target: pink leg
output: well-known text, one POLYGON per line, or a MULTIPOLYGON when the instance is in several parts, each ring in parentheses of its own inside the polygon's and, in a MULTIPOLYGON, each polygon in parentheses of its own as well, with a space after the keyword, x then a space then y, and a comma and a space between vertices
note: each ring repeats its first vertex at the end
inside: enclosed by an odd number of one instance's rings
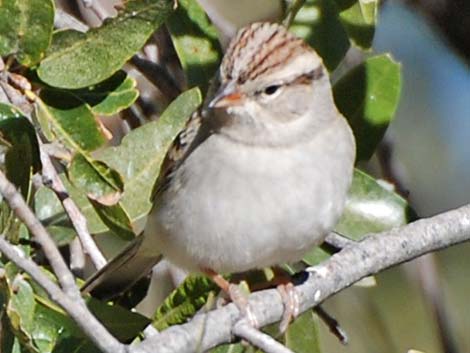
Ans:
POLYGON ((284 333, 287 329, 290 322, 294 320, 299 314, 299 297, 295 287, 291 282, 284 284, 277 285, 277 289, 280 294, 284 304, 284 312, 279 327, 281 333, 284 333))
POLYGON ((257 328, 259 325, 256 319, 249 306, 246 294, 241 291, 239 287, 235 284, 229 282, 219 274, 214 271, 210 269, 203 269, 203 272, 211 278, 214 282, 218 286, 228 295, 230 299, 238 308, 242 314, 248 321, 250 325, 257 328))

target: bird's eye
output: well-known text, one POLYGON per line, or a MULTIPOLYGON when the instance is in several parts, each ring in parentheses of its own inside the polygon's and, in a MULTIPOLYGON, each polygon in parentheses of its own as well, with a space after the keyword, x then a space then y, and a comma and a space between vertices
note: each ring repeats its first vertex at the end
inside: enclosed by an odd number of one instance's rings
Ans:
POLYGON ((279 90, 280 86, 281 85, 272 85, 267 87, 266 87, 263 92, 266 95, 272 95, 276 93, 279 90))

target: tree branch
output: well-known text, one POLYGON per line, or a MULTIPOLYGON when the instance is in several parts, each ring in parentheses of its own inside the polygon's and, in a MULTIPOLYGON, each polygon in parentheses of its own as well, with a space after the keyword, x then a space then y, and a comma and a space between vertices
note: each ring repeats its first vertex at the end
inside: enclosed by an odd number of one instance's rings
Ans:
POLYGON ((233 328, 233 334, 249 342, 253 345, 261 349, 266 353, 293 353, 292 351, 280 343, 270 336, 264 333, 252 326, 245 320, 240 320, 233 328))
POLYGON ((0 170, 0 193, 3 195, 10 207, 17 216, 28 228, 34 237, 34 240, 40 244, 60 284, 67 295, 74 299, 81 299, 80 293, 77 286, 73 275, 67 266, 58 249, 45 228, 28 206, 16 188, 6 177, 4 173, 0 170))
MULTIPOLYGON (((361 279, 420 256, 426 253, 442 249, 465 241, 470 240, 470 204, 458 209, 446 212, 431 218, 419 220, 411 224, 390 231, 369 236, 356 244, 347 247, 323 263, 309 269, 309 277, 306 282, 296 287, 300 300, 300 308, 303 312, 317 305, 334 294, 350 286, 361 279)), ((231 341, 234 327, 241 315, 235 305, 230 304, 216 310, 195 316, 189 323, 171 327, 158 335, 150 337, 138 345, 131 347, 130 351, 134 353, 163 352, 171 352, 186 353, 206 350, 219 344, 231 341)), ((279 321, 282 317, 283 305, 279 293, 273 289, 253 293, 249 297, 249 305, 258 323, 263 326, 279 321)))
POLYGON ((48 294, 51 299, 62 307, 75 321, 83 331, 103 352, 110 353, 122 353, 126 352, 126 346, 117 341, 90 312, 81 298, 77 301, 67 296, 48 276, 44 274, 39 266, 31 260, 24 257, 21 250, 6 241, 2 235, 0 238, 0 251, 20 268, 29 274, 33 280, 39 284, 48 294))
MULTIPOLYGON (((107 262, 88 230, 86 217, 81 212, 76 204, 70 197, 62 181, 58 175, 53 165, 49 155, 41 148, 41 160, 43 167, 42 174, 46 184, 54 191, 59 199, 73 226, 77 233, 84 251, 89 256, 95 267, 98 270, 105 266, 107 262)), ((40 143, 42 148, 43 143, 40 143)))

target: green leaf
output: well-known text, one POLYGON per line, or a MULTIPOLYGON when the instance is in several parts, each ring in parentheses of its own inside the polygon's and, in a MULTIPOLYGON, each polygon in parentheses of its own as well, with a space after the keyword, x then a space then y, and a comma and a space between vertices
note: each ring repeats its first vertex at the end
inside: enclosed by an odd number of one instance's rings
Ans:
POLYGON ((73 46, 77 41, 86 39, 86 33, 71 29, 59 29, 55 31, 54 30, 52 38, 51 43, 46 53, 46 57, 52 55, 56 52, 65 48, 73 46))
POLYGON ((361 48, 368 49, 371 47, 377 21, 378 4, 378 0, 358 0, 355 4, 340 13, 340 18, 352 42, 361 48))
MULTIPOLYGON (((359 240, 367 234, 385 231, 409 223, 417 218, 415 212, 411 209, 406 200, 393 191, 391 185, 386 185, 385 182, 379 182, 372 177, 355 168, 353 180, 349 193, 344 212, 341 218, 336 226, 335 231, 354 240, 359 240)), ((321 247, 315 247, 303 257, 302 261, 311 266, 317 265, 331 256, 331 253, 321 247)))
POLYGON ((152 325, 158 330, 162 330, 170 326, 186 322, 188 318, 192 317, 207 301, 211 293, 217 293, 219 289, 212 280, 204 276, 189 275, 182 284, 169 295, 155 313, 153 319, 152 325))
POLYGON ((335 0, 335 2, 340 12, 346 10, 354 5, 358 0, 335 0))
MULTIPOLYGON (((5 314, 3 309, 0 313, 1 316, 0 323, 2 325, 2 329, 0 333, 0 352, 5 353, 20 353, 18 348, 17 350, 15 346, 18 346, 18 341, 14 335, 9 324, 8 318, 5 314)), ((1 302, 3 308, 5 303, 1 302)))
MULTIPOLYGON (((90 297, 86 299, 88 308, 107 329, 114 336, 121 342, 129 342, 137 336, 150 323, 149 319, 137 313, 132 312, 117 305, 110 305, 107 303, 99 301, 90 297)), ((67 321, 62 323, 61 328, 60 340, 54 348, 54 353, 70 353, 73 346, 73 353, 99 353, 101 352, 86 336, 82 334, 80 330, 68 316, 63 316, 67 321)))
POLYGON ((117 203, 124 188, 123 182, 121 176, 114 170, 110 168, 103 162, 94 160, 90 157, 79 153, 77 153, 73 158, 68 170, 69 180, 77 187, 85 191, 89 197, 105 205, 113 205, 117 203))
MULTIPOLYGON (((201 104, 201 96, 198 89, 193 89, 184 93, 171 104, 158 121, 149 123, 130 132, 123 140, 120 146, 103 149, 96 154, 102 161, 119 172, 125 181, 125 189, 119 204, 128 216, 132 224, 132 229, 139 230, 134 223, 144 219, 151 207, 150 196, 153 185, 157 177, 161 163, 167 150, 177 134, 184 126, 189 116, 201 104)), ((108 210, 98 213, 82 189, 72 185, 62 178, 67 190, 87 219, 89 231, 93 234, 106 233, 109 229, 109 225, 119 227, 120 223, 108 218, 104 223, 101 217, 106 216, 111 217, 112 213, 105 214, 108 210)), ((47 189, 40 189, 40 194, 36 196, 37 210, 41 211, 40 218, 47 226, 54 225, 63 226, 68 225, 66 216, 55 195, 47 189), (44 210, 51 210, 50 214, 44 210)), ((114 232, 126 236, 126 232, 122 233, 120 228, 113 228, 114 232)))
MULTIPOLYGON (((128 59, 132 57, 145 43, 149 37, 166 19, 172 10, 173 0, 129 0, 124 3, 125 7, 117 17, 105 21, 101 27, 89 30, 83 38, 73 34, 74 38, 63 38, 59 40, 67 45, 55 45, 56 50, 45 58, 41 63, 38 72, 40 79, 52 86, 72 89, 86 87, 103 81, 111 76, 123 66, 128 59)), ((60 35, 67 36, 72 34, 60 35)))
POLYGON ((46 228, 48 232, 52 237, 57 246, 60 247, 68 245, 74 240, 77 235, 75 230, 70 226, 69 227, 63 226, 55 226, 53 225, 46 228))
POLYGON ((130 222, 125 212, 118 203, 123 189, 122 179, 118 172, 107 166, 105 162, 97 161, 91 157, 90 152, 95 149, 102 146, 105 141, 101 128, 88 105, 70 93, 63 91, 46 89, 41 92, 37 114, 42 126, 50 127, 48 135, 49 139, 57 138, 75 153, 68 171, 69 179, 89 197, 95 200, 93 204, 100 216, 109 227, 119 235, 128 239, 132 231, 121 226, 130 222))
POLYGON ((289 326, 283 338, 284 344, 294 352, 299 353, 321 353, 319 338, 319 332, 318 323, 314 316, 312 311, 307 311, 294 320, 289 326))
POLYGON ((90 310, 107 329, 118 339, 125 342, 133 339, 151 323, 151 320, 140 314, 128 310, 118 305, 111 305, 91 297, 87 299, 87 305, 90 310))
POLYGON ((104 205, 90 198, 89 200, 95 209, 98 215, 106 226, 114 233, 120 237, 125 240, 130 240, 135 239, 136 233, 133 229, 130 218, 127 212, 123 208, 121 203, 113 205, 104 205))
POLYGON ((46 187, 41 187, 36 190, 34 197, 34 210, 37 217, 46 228, 48 232, 53 238, 58 247, 67 245, 75 238, 76 233, 72 226, 70 221, 63 208, 57 196, 53 191, 46 187))
MULTIPOLYGON (((26 201, 29 202, 31 193, 31 181, 33 173, 39 171, 41 167, 39 148, 34 127, 27 118, 25 118, 19 110, 12 106, 4 104, 0 104, 0 147, 5 150, 1 152, 4 156, 3 168, 7 177, 19 190, 26 201)), ((22 229, 22 224, 6 203, 0 204, 0 232, 6 235, 8 240, 16 244, 23 238, 27 237, 22 229)))
POLYGON ((334 70, 345 55, 350 46, 349 40, 346 32, 340 21, 336 4, 331 0, 307 0, 305 4, 297 14, 290 28, 291 31, 302 38, 314 48, 322 58, 326 67, 330 71, 334 70))
MULTIPOLYGON (((68 229, 72 230, 70 222, 60 202, 54 192, 44 186, 36 191, 34 204, 35 206, 35 211, 38 217, 41 221, 52 233, 56 240, 60 242, 64 232, 68 229), (53 233, 57 230, 57 234, 53 233)), ((106 232, 110 229, 103 222, 98 214, 83 191, 75 187, 62 175, 61 178, 72 199, 75 201, 87 220, 88 230, 93 234, 97 234, 106 232)))
MULTIPOLYGON (((26 275, 21 275, 13 264, 9 263, 4 267, 6 275, 0 281, 0 303, 5 304, 9 322, 16 337, 20 339, 21 346, 28 348, 28 352, 70 352, 73 346, 73 352, 91 353, 99 351, 82 332, 75 322, 47 297, 44 291, 26 275)), ((107 303, 96 300, 92 298, 87 298, 87 305, 90 310, 117 339, 124 342, 128 342, 133 339, 150 323, 149 319, 139 314, 135 313, 116 305, 111 306, 107 303)))
POLYGON ((19 110, 12 106, 0 103, 0 144, 6 145, 7 149, 5 156, 5 166, 7 178, 15 184, 20 190, 24 198, 29 200, 30 186, 32 174, 40 170, 41 166, 38 142, 36 136, 35 129, 29 121, 19 110))
POLYGON ((309 266, 313 266, 319 264, 324 261, 328 259, 331 255, 332 254, 326 251, 321 247, 316 246, 307 253, 301 260, 309 266))
POLYGON ((187 82, 189 87, 199 86, 203 92, 206 92, 210 80, 214 75, 220 61, 222 54, 216 30, 212 25, 204 11, 195 0, 180 0, 178 3, 178 8, 168 20, 167 25, 171 35, 173 43, 183 68, 186 74, 187 82))
POLYGON ((408 223, 417 217, 406 201, 392 190, 390 186, 384 186, 384 183, 380 183, 370 176, 356 169, 354 173, 353 183, 350 189, 349 194, 344 213, 337 226, 336 231, 353 239, 358 240, 364 235, 388 230, 408 223))
POLYGON ((18 61, 25 66, 32 66, 38 63, 43 57, 50 43, 53 29, 54 11, 54 2, 51 0, 5 0, 0 3, 0 56, 12 54, 16 54, 18 61))
POLYGON ((33 332, 35 323, 34 318, 34 314, 36 307, 33 290, 27 281, 19 274, 17 269, 11 262, 2 267, 5 271, 0 283, 1 292, 5 294, 4 298, 6 306, 6 313, 9 320, 9 324, 14 334, 22 345, 29 348, 33 352, 37 352, 33 339, 33 332))
POLYGON ((71 93, 87 103, 91 108, 93 113, 99 115, 113 115, 127 108, 133 104, 137 98, 139 94, 138 90, 136 88, 136 81, 130 77, 123 71, 118 71, 118 72, 106 80, 96 85, 78 90, 71 91, 71 93))
POLYGON ((41 92, 37 111, 38 119, 48 139, 51 140, 57 139, 73 151, 79 152, 85 155, 89 152, 95 150, 103 145, 106 141, 100 126, 88 105, 70 93, 63 91, 52 89, 43 89, 41 92))
POLYGON ((401 85, 401 67, 387 54, 369 58, 363 63, 352 69, 335 84, 333 91, 336 104, 341 113, 347 118, 355 134, 357 145, 357 160, 368 160, 375 150, 377 145, 381 140, 396 111, 400 97, 401 85))
POLYGON ((97 153, 97 158, 116 170, 123 176, 125 188, 121 203, 133 223, 144 218, 150 210, 151 204, 150 198, 153 185, 158 175, 160 167, 166 153, 176 136, 184 127, 188 119, 201 103, 201 95, 199 89, 195 88, 183 93, 170 104, 158 121, 151 122, 130 132, 123 140, 120 146, 107 148, 97 153))
POLYGON ((76 154, 73 159, 71 164, 68 169, 69 180, 79 189, 86 192, 89 201, 94 208, 96 212, 106 226, 117 235, 126 240, 132 240, 135 236, 128 214, 122 207, 120 200, 123 189, 123 182, 121 176, 114 170, 110 168, 102 161, 91 160, 80 154, 76 154))

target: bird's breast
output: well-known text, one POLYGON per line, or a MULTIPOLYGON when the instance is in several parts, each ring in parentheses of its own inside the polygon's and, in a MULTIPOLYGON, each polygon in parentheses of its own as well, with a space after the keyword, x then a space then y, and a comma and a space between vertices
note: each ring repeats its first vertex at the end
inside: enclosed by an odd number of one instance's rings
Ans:
POLYGON ((184 267, 208 267, 220 272, 236 272, 296 260, 314 245, 319 243, 336 222, 341 212, 350 178, 342 166, 341 158, 334 149, 326 150, 313 142, 302 146, 285 148, 264 148, 237 144, 214 134, 201 144, 187 159, 175 175, 175 181, 163 197, 154 218, 159 228, 159 239, 170 260, 184 267))

